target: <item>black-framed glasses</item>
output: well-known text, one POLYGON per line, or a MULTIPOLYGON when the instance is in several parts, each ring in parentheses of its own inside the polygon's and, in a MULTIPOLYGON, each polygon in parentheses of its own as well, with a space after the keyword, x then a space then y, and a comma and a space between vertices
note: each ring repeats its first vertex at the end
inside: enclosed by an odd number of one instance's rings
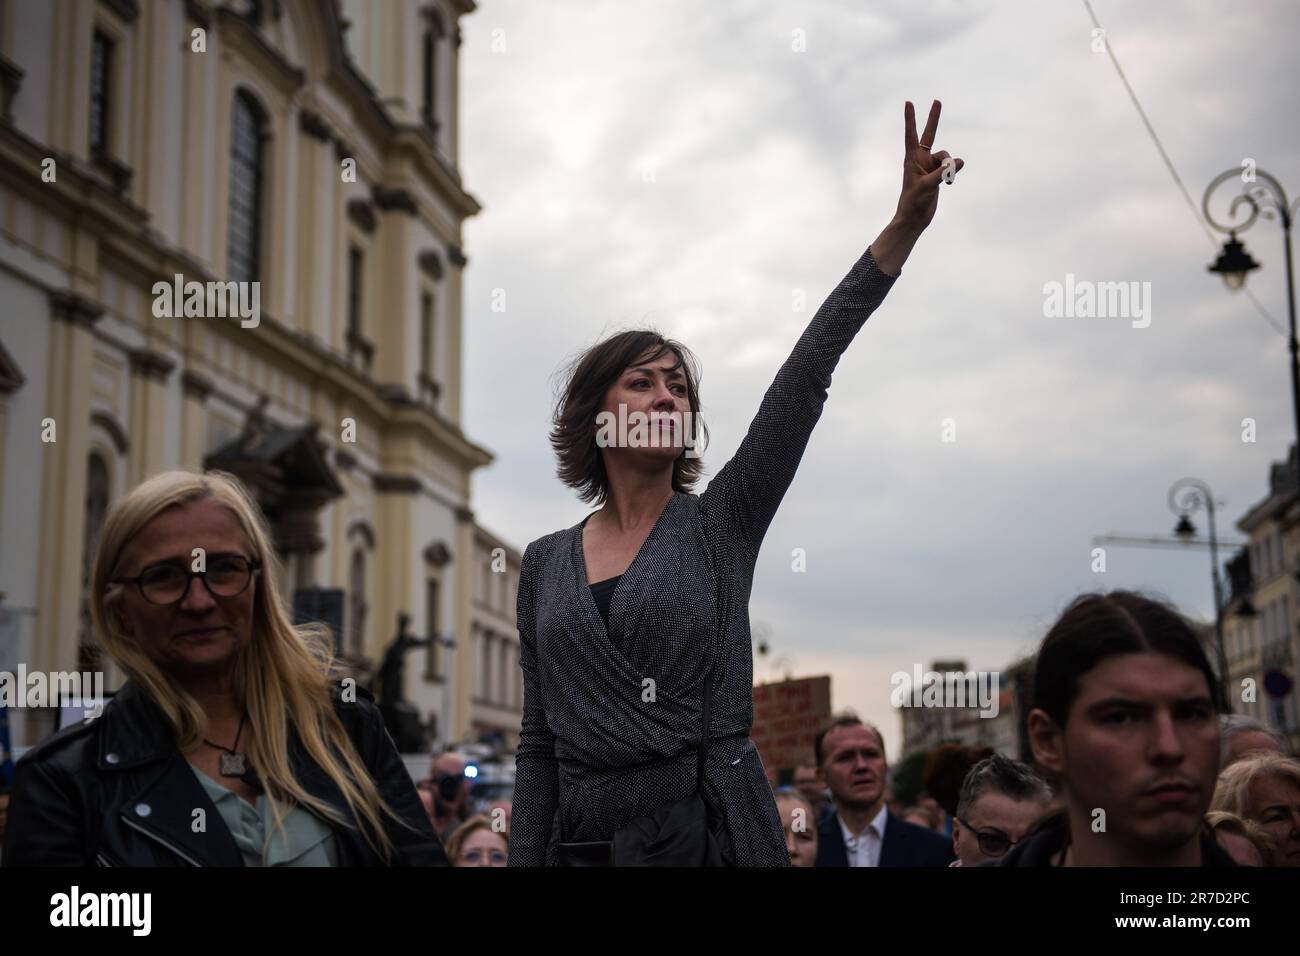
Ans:
POLYGON ((1019 841, 1011 841, 1006 835, 998 831, 982 831, 975 828, 968 822, 958 817, 957 822, 975 835, 981 852, 985 855, 991 857, 1001 857, 1019 841))
POLYGON ((468 863, 476 866, 481 865, 486 856, 490 866, 503 867, 508 866, 508 858, 506 853, 498 849, 485 850, 481 848, 469 848, 461 852, 461 859, 468 863))
POLYGON ((216 555, 207 557, 205 571, 191 571, 174 564, 157 564, 144 569, 139 576, 131 578, 121 577, 113 579, 116 583, 135 584, 146 601, 159 606, 165 606, 177 603, 189 592, 192 579, 198 576, 213 597, 235 597, 245 591, 259 567, 259 563, 239 555, 216 555))

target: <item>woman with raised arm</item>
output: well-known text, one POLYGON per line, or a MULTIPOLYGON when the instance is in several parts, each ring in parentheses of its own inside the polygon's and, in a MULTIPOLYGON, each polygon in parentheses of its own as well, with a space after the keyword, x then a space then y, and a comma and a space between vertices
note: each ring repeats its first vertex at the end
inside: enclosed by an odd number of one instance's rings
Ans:
POLYGON ((622 332, 591 348, 574 363, 557 405, 551 440, 558 455, 560 477, 586 501, 604 506, 580 523, 529 543, 522 561, 517 607, 524 697, 509 855, 510 865, 790 865, 782 825, 764 769, 752 741, 752 654, 747 602, 761 541, 793 477, 823 406, 837 360, 896 279, 916 240, 935 215, 941 182, 949 182, 964 163, 933 147, 941 109, 936 100, 918 140, 912 103, 905 104, 904 179, 896 214, 817 311, 770 387, 737 452, 699 496, 690 492, 702 469, 695 448, 699 407, 695 364, 686 348, 651 331, 622 332))

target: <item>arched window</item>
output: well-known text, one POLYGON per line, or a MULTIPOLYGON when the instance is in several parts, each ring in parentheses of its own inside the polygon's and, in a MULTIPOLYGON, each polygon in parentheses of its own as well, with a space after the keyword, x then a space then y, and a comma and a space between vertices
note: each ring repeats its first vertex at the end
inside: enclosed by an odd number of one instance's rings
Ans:
POLYGON ((368 606, 366 599, 366 555, 364 550, 359 547, 353 551, 349 583, 349 595, 350 615, 346 645, 349 653, 360 658, 365 645, 364 639, 368 606))
POLYGON ((259 275, 262 200, 266 130, 266 115, 251 95, 240 90, 234 97, 231 128, 231 164, 229 205, 228 276, 235 281, 257 282, 259 275))
POLYGON ((87 479, 84 512, 83 548, 78 659, 78 671, 93 671, 98 669, 102 651, 94 635, 91 611, 90 583, 99 537, 108 507, 110 491, 108 468, 100 452, 91 452, 87 462, 87 479))

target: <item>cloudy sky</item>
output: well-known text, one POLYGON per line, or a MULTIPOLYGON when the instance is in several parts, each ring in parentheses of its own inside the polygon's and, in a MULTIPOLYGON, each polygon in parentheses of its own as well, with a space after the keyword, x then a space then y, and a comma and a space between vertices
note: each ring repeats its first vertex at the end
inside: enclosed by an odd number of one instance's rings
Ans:
MULTIPOLYGON (((1188 474, 1210 483, 1222 505, 1221 535, 1265 492, 1268 468, 1294 438, 1285 339, 1249 302, 1204 271, 1217 252, 1170 177, 1106 54, 1093 51, 1093 25, 1082 1, 692 2, 687 0, 484 0, 462 23, 462 174, 486 209, 466 226, 466 431, 498 456, 474 481, 477 516, 516 547, 580 520, 589 510, 558 480, 546 436, 560 368, 577 353, 615 330, 650 324, 688 344, 702 362, 710 476, 733 454, 769 383, 815 309, 893 214, 900 183, 903 101, 944 103, 937 144, 967 162, 890 294, 839 362, 825 412, 759 557, 750 610, 755 629, 770 632, 774 664, 756 660, 756 676, 833 674, 833 703, 879 722, 895 750, 900 722, 888 704, 890 674, 938 659, 964 658, 972 669, 996 670, 1031 649, 1073 594, 1096 588, 1147 587, 1207 621, 1213 617, 1208 554, 1110 547, 1105 575, 1091 572, 1092 537, 1111 532, 1168 535, 1175 521, 1165 501, 1170 484, 1188 474), (1150 283, 1150 327, 1122 318, 1045 318, 1044 283, 1077 280, 1150 283), (806 549, 807 573, 791 571, 791 549, 806 549), (1242 443, 1241 420, 1257 421, 1257 443, 1242 443), (806 290, 809 313, 791 309, 796 289, 806 290), (956 442, 940 440, 946 418, 955 422, 956 442)), ((1300 129, 1294 121, 1300 5, 1288 0, 1124 3, 1094 0, 1093 10, 1197 206, 1210 179, 1248 157, 1300 193, 1300 129)), ((1262 266, 1249 284, 1276 321, 1286 326, 1285 278, 1278 223, 1261 221, 1242 237, 1262 266)))

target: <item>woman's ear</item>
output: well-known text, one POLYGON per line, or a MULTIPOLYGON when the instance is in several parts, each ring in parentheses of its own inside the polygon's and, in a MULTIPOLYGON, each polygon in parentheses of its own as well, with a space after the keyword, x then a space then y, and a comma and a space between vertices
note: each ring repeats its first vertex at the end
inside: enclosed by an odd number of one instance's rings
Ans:
POLYGON ((1047 713, 1040 709, 1032 709, 1027 718, 1027 732, 1034 759, 1042 767, 1054 774, 1061 774, 1064 768, 1063 742, 1061 730, 1047 713))

